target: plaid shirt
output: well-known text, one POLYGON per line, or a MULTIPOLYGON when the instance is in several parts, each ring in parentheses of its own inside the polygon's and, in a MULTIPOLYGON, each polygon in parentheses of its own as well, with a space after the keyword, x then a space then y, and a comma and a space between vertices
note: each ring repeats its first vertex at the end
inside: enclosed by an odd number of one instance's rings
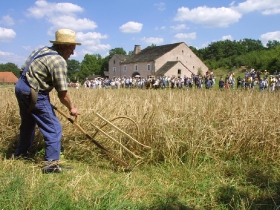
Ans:
MULTIPOLYGON (((54 88, 58 91, 65 91, 68 89, 67 80, 67 64, 64 58, 57 54, 58 55, 47 55, 36 59, 30 64, 29 68, 26 73, 26 77, 31 87, 40 91, 45 91, 49 92, 54 88)), ((29 57, 21 68, 23 71, 28 64, 31 58, 38 50, 37 48, 29 57)), ((37 55, 44 54, 48 52, 56 52, 52 48, 46 47, 37 55)))

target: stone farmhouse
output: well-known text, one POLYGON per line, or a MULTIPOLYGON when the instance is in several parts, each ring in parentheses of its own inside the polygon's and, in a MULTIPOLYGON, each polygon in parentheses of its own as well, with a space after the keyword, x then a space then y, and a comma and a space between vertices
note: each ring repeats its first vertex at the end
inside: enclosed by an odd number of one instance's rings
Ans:
POLYGON ((193 74, 200 74, 205 75, 208 70, 208 68, 192 51, 183 41, 179 43, 169 44, 160 46, 150 47, 145 49, 141 51, 140 45, 135 45, 133 55, 123 55, 115 54, 109 61, 109 71, 108 73, 109 79, 117 78, 130 77, 134 77, 138 75, 145 78, 152 77, 166 76, 185 77, 183 76, 189 77, 193 74))

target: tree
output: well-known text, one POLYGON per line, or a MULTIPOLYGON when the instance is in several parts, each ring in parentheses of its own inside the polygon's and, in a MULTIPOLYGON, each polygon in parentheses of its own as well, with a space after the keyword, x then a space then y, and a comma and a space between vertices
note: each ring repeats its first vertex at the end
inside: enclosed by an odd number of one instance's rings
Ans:
POLYGON ((280 67, 279 69, 280 65, 280 59, 278 58, 274 58, 272 59, 271 59, 268 65, 269 72, 272 72, 270 73, 277 71, 279 71, 280 67))
POLYGON ((264 50, 265 49, 261 41, 259 40, 247 39, 243 39, 242 41, 241 39, 239 43, 244 46, 247 50, 247 53, 254 51, 264 50))
POLYGON ((101 75, 102 73, 102 68, 103 60, 100 54, 91 55, 87 54, 86 54, 81 64, 81 68, 78 74, 80 80, 84 80, 90 75, 101 75))
POLYGON ((122 55, 126 55, 127 54, 125 50, 122 48, 113 48, 115 49, 111 49, 109 52, 109 59, 113 57, 113 55, 118 54, 122 55))
POLYGON ((101 75, 104 76, 104 71, 108 71, 109 69, 109 59, 110 59, 109 55, 107 56, 102 60, 101 71, 101 75))
POLYGON ((151 44, 151 45, 146 47, 146 49, 149 48, 156 47, 156 44, 151 44))
POLYGON ((246 66, 250 68, 253 68, 261 70, 268 69, 280 69, 278 58, 280 55, 280 43, 276 41, 272 41, 268 42, 267 47, 269 48, 265 48, 260 40, 247 39, 243 39, 238 41, 225 40, 211 43, 208 47, 201 49, 196 50, 196 48, 190 47, 193 52, 211 69, 223 68, 230 69, 234 66, 238 67, 242 66, 246 66))
POLYGON ((222 41, 218 41, 220 42, 212 42, 207 48, 207 52, 204 56, 205 59, 209 59, 218 61, 219 59, 224 58, 225 54, 224 53, 223 46, 221 45, 223 45, 222 41))
POLYGON ((272 49, 278 47, 276 46, 280 46, 280 42, 275 40, 271 41, 270 39, 266 45, 268 49, 272 49))
POLYGON ((134 53, 134 51, 130 51, 129 50, 128 55, 133 55, 134 53))
POLYGON ((69 80, 72 81, 76 81, 78 76, 78 74, 81 68, 81 66, 80 62, 74 59, 70 59, 72 60, 67 60, 67 66, 68 70, 67 75, 69 80))
POLYGON ((200 57, 199 55, 199 51, 194 47, 193 46, 189 46, 189 47, 192 51, 193 53, 200 57))

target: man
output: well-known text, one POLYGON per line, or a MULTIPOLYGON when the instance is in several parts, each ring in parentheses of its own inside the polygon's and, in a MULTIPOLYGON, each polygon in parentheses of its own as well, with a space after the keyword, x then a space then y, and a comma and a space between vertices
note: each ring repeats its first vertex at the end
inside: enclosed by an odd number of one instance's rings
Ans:
POLYGON ((225 83, 222 77, 220 77, 219 84, 219 89, 222 90, 224 89, 225 85, 225 83))
POLYGON ((237 89, 239 89, 241 87, 242 81, 241 77, 239 76, 238 75, 237 82, 237 89))
POLYGON ((79 114, 76 108, 71 102, 70 97, 67 91, 67 65, 66 61, 74 52, 76 45, 82 45, 76 42, 76 36, 74 31, 67 29, 61 29, 56 32, 56 41, 49 41, 54 44, 52 47, 44 47, 33 51, 25 63, 22 68, 21 76, 18 81, 15 88, 15 92, 20 111, 21 120, 19 142, 15 153, 15 157, 27 157, 35 135, 36 123, 44 137, 45 147, 45 159, 47 163, 46 167, 44 167, 43 172, 48 173, 61 171, 61 169, 57 163, 60 157, 62 131, 62 127, 54 111, 50 102, 49 92, 54 88, 56 89, 60 102, 67 107, 72 116, 76 116, 79 114))

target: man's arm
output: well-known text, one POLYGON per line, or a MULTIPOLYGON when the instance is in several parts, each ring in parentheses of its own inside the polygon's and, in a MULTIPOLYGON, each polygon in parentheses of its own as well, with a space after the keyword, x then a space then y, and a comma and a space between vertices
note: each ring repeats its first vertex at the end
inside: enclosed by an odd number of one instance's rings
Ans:
POLYGON ((77 110, 72 104, 70 98, 70 97, 67 91, 58 91, 58 98, 59 98, 61 103, 67 107, 70 112, 71 115, 73 116, 77 116, 79 114, 77 110))

